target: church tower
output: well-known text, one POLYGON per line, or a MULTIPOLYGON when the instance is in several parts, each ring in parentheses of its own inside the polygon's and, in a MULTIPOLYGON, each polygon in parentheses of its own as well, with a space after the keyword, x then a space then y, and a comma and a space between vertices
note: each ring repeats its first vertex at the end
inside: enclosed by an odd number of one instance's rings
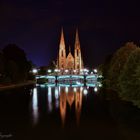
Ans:
POLYGON ((59 69, 65 69, 66 67, 66 54, 65 45, 64 36, 63 29, 62 27, 61 34, 60 42, 59 49, 59 62, 58 60, 59 69))
POLYGON ((75 63, 75 69, 79 69, 78 70, 82 68, 81 59, 81 54, 80 43, 79 39, 78 30, 76 30, 76 34, 75 43, 74 55, 75 61, 74 65, 75 63))

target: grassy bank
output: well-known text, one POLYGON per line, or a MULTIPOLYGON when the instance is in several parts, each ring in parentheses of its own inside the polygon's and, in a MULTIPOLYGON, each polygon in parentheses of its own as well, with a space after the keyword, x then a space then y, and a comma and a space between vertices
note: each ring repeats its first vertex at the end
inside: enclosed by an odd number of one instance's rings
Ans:
POLYGON ((32 85, 36 84, 36 81, 28 81, 20 83, 6 85, 0 85, 0 91, 6 90, 10 89, 17 88, 25 86, 32 85))

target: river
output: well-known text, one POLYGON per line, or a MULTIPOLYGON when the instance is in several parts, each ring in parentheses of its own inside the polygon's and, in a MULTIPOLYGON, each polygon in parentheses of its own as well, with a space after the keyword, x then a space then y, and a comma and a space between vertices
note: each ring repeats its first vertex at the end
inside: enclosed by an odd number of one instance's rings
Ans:
POLYGON ((15 89, 8 91, 4 91, 0 93, 0 139, 30 140, 31 139, 35 140, 54 139, 87 139, 106 140, 140 140, 140 110, 129 102, 125 102, 118 99, 113 93, 109 92, 96 88, 88 86, 74 87, 76 86, 54 86, 38 85, 34 87, 30 87, 15 89))

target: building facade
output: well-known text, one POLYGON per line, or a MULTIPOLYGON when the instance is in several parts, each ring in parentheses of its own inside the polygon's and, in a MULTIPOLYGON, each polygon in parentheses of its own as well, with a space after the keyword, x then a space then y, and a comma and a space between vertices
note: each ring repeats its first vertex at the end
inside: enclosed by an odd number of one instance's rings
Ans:
POLYGON ((66 50, 66 49, 63 30, 62 28, 60 41, 59 48, 59 53, 57 61, 57 68, 60 69, 75 70, 73 69, 78 70, 82 69, 84 68, 81 52, 80 43, 79 39, 78 30, 76 30, 75 42, 74 49, 74 54, 72 54, 70 46, 69 47, 69 52, 67 56, 66 53, 67 55, 66 50))

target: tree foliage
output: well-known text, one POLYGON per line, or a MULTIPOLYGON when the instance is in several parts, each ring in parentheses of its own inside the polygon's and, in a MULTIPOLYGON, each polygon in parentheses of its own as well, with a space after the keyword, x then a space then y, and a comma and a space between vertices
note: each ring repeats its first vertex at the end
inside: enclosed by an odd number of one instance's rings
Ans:
POLYGON ((108 73, 108 81, 110 81, 110 84, 109 85, 112 89, 117 90, 118 90, 118 82, 119 76, 120 76, 122 71, 123 71, 124 66, 128 59, 131 54, 137 47, 133 42, 129 42, 127 43, 122 47, 118 50, 116 52, 113 56, 113 58, 111 60, 110 67, 108 73))
POLYGON ((140 48, 136 48, 138 49, 135 49, 128 59, 128 60, 125 65, 124 68, 124 69, 119 79, 120 95, 123 99, 134 102, 134 103, 139 105, 140 107, 140 48))
POLYGON ((1 64, 0 68, 0 72, 2 76, 0 77, 0 81, 4 83, 11 82, 9 83, 24 81, 28 79, 29 71, 30 71, 32 67, 31 62, 27 60, 25 52, 15 44, 10 44, 6 46, 5 46, 0 55, 0 64, 1 64), (4 80, 7 79, 9 80, 4 80))

